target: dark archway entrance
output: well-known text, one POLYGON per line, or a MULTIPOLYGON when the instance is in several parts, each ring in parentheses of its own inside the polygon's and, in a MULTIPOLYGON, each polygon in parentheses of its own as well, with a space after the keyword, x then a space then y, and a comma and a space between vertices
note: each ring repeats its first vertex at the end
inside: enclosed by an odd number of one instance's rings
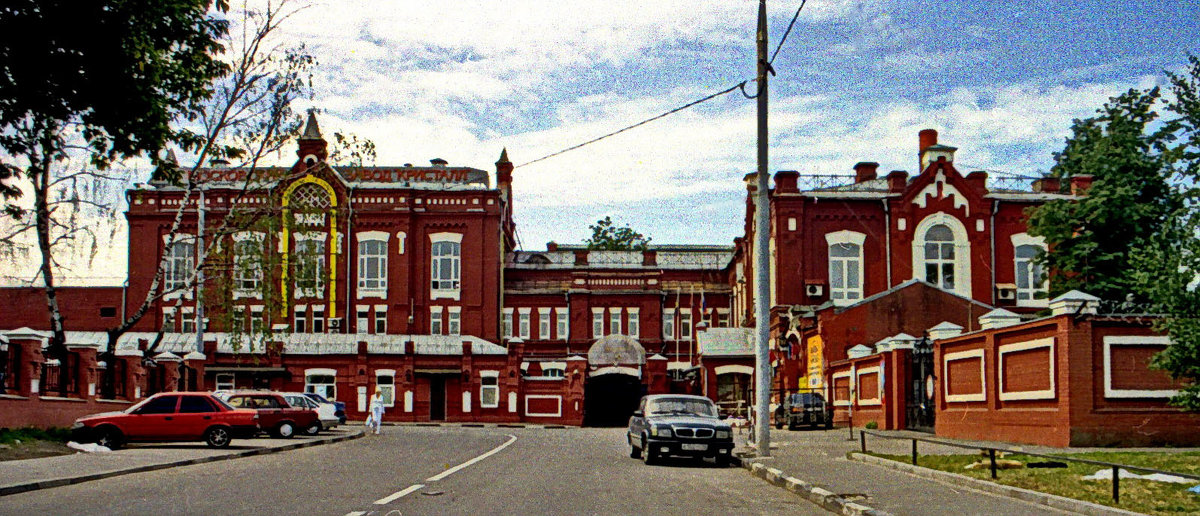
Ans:
POLYGON ((936 412, 935 413, 934 390, 936 381, 934 373, 932 341, 926 337, 918 341, 914 347, 909 365, 909 381, 906 405, 906 429, 933 433, 934 429, 936 412))
POLYGON ((587 379, 585 384, 584 425, 596 427, 618 427, 627 425, 630 417, 647 389, 637 376, 615 372, 592 376, 587 379))

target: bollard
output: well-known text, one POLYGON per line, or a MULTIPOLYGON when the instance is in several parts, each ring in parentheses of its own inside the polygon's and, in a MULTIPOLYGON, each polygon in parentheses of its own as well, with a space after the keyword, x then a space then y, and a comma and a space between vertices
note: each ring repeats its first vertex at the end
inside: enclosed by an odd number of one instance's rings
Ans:
POLYGON ((1120 500, 1119 483, 1119 466, 1113 466, 1112 471, 1112 483, 1113 497, 1114 503, 1119 504, 1120 500))
POLYGON ((913 438, 912 441, 912 463, 914 466, 918 464, 918 448, 917 439, 913 438))
POLYGON ((992 479, 998 479, 997 469, 996 454, 996 449, 989 449, 990 469, 992 479))
POLYGON ((865 454, 867 453, 867 449, 866 445, 865 434, 862 430, 859 434, 860 440, 860 442, 861 452, 865 454))

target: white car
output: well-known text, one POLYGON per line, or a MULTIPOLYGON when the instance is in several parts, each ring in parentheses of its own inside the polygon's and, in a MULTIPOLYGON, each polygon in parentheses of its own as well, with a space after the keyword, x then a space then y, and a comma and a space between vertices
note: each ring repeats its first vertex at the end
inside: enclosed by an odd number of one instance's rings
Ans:
POLYGON ((285 392, 280 394, 294 407, 300 407, 309 408, 317 411, 319 420, 321 424, 321 429, 326 430, 332 429, 339 425, 340 419, 336 414, 336 406, 332 403, 320 403, 311 399, 303 393, 295 392, 285 392))

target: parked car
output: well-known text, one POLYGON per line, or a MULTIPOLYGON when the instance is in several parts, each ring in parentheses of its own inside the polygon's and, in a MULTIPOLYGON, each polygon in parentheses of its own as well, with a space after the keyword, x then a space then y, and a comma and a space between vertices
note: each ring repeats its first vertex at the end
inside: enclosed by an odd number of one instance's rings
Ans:
POLYGON ((833 422, 833 409, 821 393, 811 392, 802 392, 788 395, 774 413, 774 420, 775 428, 781 429, 786 425, 789 430, 794 430, 803 424, 816 428, 823 425, 827 429, 832 428, 833 422))
POLYGON ((172 392, 157 394, 148 398, 124 411, 95 414, 79 418, 72 427, 72 438, 79 442, 94 442, 113 450, 129 442, 166 441, 204 441, 209 447, 220 448, 228 446, 233 439, 250 437, 259 432, 259 415, 255 410, 236 409, 207 392, 172 392))
POLYGON ((311 433, 306 430, 306 434, 313 435, 322 430, 328 430, 334 428, 340 424, 340 420, 336 414, 336 406, 331 403, 320 403, 312 399, 302 392, 286 392, 281 394, 290 405, 297 407, 303 407, 317 411, 320 427, 311 433))
POLYGON ((312 400, 318 403, 331 403, 335 405, 335 414, 339 420, 339 424, 345 424, 346 418, 345 403, 341 401, 332 401, 317 393, 306 392, 304 394, 312 400))
POLYGON ((652 464, 667 456, 687 456, 697 458, 714 457, 719 467, 728 465, 734 444, 732 438, 731 426, 719 416, 717 406, 710 400, 701 396, 679 395, 651 395, 643 397, 629 421, 627 439, 631 448, 630 458, 640 458, 647 464, 652 464))
POLYGON ((259 418, 259 426, 276 438, 292 438, 299 430, 311 436, 318 433, 321 425, 316 411, 305 407, 295 407, 289 404, 284 397, 277 393, 269 392, 253 391, 255 392, 228 392, 215 395, 234 408, 242 408, 258 410, 259 418))

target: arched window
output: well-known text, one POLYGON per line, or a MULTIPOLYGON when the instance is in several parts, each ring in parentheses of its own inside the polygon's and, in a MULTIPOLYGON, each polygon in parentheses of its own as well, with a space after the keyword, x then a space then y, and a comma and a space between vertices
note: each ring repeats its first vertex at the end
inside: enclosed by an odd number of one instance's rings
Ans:
POLYGON ((1017 303, 1020 306, 1046 306, 1048 302, 1045 295, 1048 291, 1045 273, 1041 265, 1037 264, 1034 260, 1040 253, 1045 251, 1044 238, 1030 236, 1024 233, 1019 233, 1011 237, 1014 248, 1014 267, 1017 303))
POLYGON ((326 268, 326 247, 325 234, 316 232, 296 233, 296 241, 293 253, 295 258, 294 274, 295 280, 295 298, 312 297, 322 297, 324 292, 326 268))
POLYGON ((385 298, 387 287, 387 242, 389 237, 389 233, 378 231, 357 233, 358 247, 358 269, 357 296, 360 300, 365 297, 374 297, 385 298))
POLYGON ((971 297, 970 245, 965 226, 958 219, 943 212, 939 212, 925 218, 914 229, 913 256, 913 277, 926 281, 940 288, 965 297, 971 297))
POLYGON ((462 234, 454 233, 436 233, 431 235, 431 265, 430 269, 431 281, 431 299, 448 298, 458 300, 460 293, 461 244, 462 234))
POLYGON ((839 231, 825 235, 828 246, 828 252, 830 299, 837 305, 846 305, 851 304, 863 298, 863 244, 865 240, 865 234, 849 231, 839 231))

